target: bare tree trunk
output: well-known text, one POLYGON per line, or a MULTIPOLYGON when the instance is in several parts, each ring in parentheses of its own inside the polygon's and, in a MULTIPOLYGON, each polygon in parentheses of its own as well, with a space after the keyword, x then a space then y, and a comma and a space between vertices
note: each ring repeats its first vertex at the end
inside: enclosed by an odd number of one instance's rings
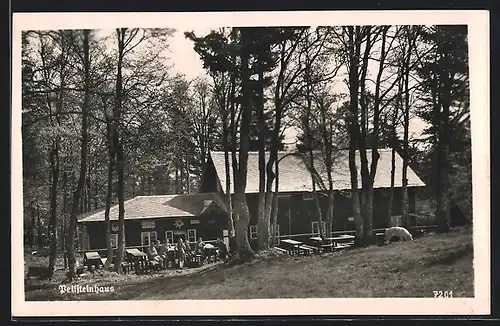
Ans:
POLYGON ((37 233, 36 214, 36 208, 30 204, 31 215, 32 225, 32 240, 31 238, 32 244, 32 250, 36 250, 37 248, 37 233))
POLYGON ((186 186, 186 193, 188 193, 188 195, 191 191, 190 182, 191 182, 190 177, 190 171, 189 156, 189 152, 186 150, 186 186))
POLYGON ((49 273, 53 273, 56 262, 57 256, 58 237, 57 226, 57 197, 59 174, 59 137, 57 136, 53 143, 53 148, 51 149, 50 156, 51 176, 52 176, 50 196, 50 209, 49 232, 50 245, 49 266, 49 273))
POLYGON ((264 104, 264 95, 263 74, 262 67, 260 67, 259 72, 258 91, 256 104, 258 117, 258 155, 259 177, 259 190, 258 201, 257 224, 257 230, 258 234, 257 241, 257 251, 265 250, 269 248, 269 221, 266 217, 265 205, 266 203, 266 169, 265 146, 265 140, 264 133, 265 127, 264 104))
POLYGON ((121 264, 124 256, 125 236, 124 213, 125 213, 124 204, 125 199, 124 196, 124 155, 121 137, 122 129, 121 131, 122 91, 122 69, 124 50, 126 28, 121 28, 117 29, 118 43, 118 53, 117 74, 114 109, 114 142, 116 158, 116 166, 118 185, 117 193, 119 209, 118 220, 119 225, 118 242, 118 248, 116 254, 116 258, 114 262, 114 268, 116 272, 121 272, 121 264))
POLYGON ((249 43, 248 35, 248 31, 243 28, 241 30, 241 41, 242 45, 241 54, 241 72, 243 99, 242 102, 242 113, 240 125, 240 136, 239 163, 237 170, 233 172, 235 175, 235 182, 234 186, 235 190, 234 204, 237 211, 236 220, 236 239, 238 243, 238 251, 241 261, 248 261, 254 258, 254 253, 249 243, 248 238, 249 213, 245 194, 247 179, 247 175, 249 143, 249 139, 251 112, 249 76, 249 65, 250 54, 248 48, 249 43))
MULTIPOLYGON (((371 179, 371 175, 368 164, 367 152, 368 130, 368 123, 369 109, 366 97, 366 77, 368 69, 369 55, 372 44, 371 35, 372 31, 371 26, 368 25, 366 33, 366 45, 364 51, 362 67, 360 80, 361 84, 360 100, 361 116, 361 134, 358 139, 360 158, 361 167, 360 167, 362 186, 361 194, 362 200, 363 229, 363 244, 366 245, 373 243, 373 183, 371 179)), ((375 157, 378 153, 378 152, 374 153, 375 157)))
POLYGON ((229 146, 228 133, 229 133, 227 120, 227 116, 223 118, 223 135, 224 151, 225 167, 226 189, 225 189, 227 205, 228 217, 228 232, 230 236, 234 235, 234 227, 232 210, 231 187, 230 164, 229 150, 229 146))
MULTIPOLYGON (((276 156, 276 159, 274 160, 275 166, 275 176, 274 193, 269 191, 266 198, 266 205, 269 201, 271 204, 271 211, 269 216, 267 212, 265 213, 268 220, 270 215, 272 222, 272 247, 278 244, 277 237, 277 233, 278 223, 277 219, 278 215, 279 195, 278 196, 279 190, 279 161, 276 156)), ((270 187, 273 185, 271 181, 270 187)))
MULTIPOLYGON (((52 173, 52 179, 50 197, 50 215, 49 228, 50 244, 49 267, 49 272, 51 276, 55 267, 57 257, 58 243, 57 220, 58 186, 60 171, 59 152, 60 154, 60 142, 59 129, 54 139, 49 159, 52 173)), ((61 47, 62 51, 61 56, 61 64, 59 73, 60 81, 60 87, 58 101, 56 104, 56 118, 55 118, 57 127, 60 127, 61 123, 61 115, 64 103, 65 73, 65 52, 64 37, 61 35, 61 47)))
MULTIPOLYGON (((37 249, 41 248, 43 246, 42 231, 41 221, 40 216, 41 218, 40 209, 37 203, 36 209, 37 227, 37 249)), ((38 201, 38 198, 37 199, 38 201)))
POLYGON ((178 163, 174 163, 175 165, 175 193, 177 194, 181 193, 181 189, 179 175, 178 163))
MULTIPOLYGON (((450 218, 449 213, 450 209, 449 204, 449 195, 448 191, 449 187, 449 140, 450 134, 449 119, 451 100, 447 97, 450 95, 441 93, 439 104, 440 105, 439 112, 440 110, 439 119, 441 128, 439 128, 438 148, 437 171, 437 205, 436 210, 437 226, 437 231, 441 233, 450 231, 450 218)), ((451 89, 452 82, 449 78, 449 76, 441 76, 442 80, 442 88, 446 90, 451 89)))
POLYGON ((111 231, 110 214, 110 210, 112 202, 113 188, 113 175, 115 164, 114 141, 113 137, 114 133, 113 127, 114 123, 110 117, 107 112, 105 98, 103 101, 105 115, 106 115, 108 158, 107 181, 107 187, 105 213, 105 238, 107 254, 106 256, 107 258, 104 268, 105 270, 109 270, 112 262, 113 254, 113 250, 111 242, 111 231))
POLYGON ((356 161, 356 154, 359 129, 358 116, 358 94, 359 89, 358 72, 358 62, 360 54, 360 42, 357 37, 361 31, 359 26, 354 27, 350 26, 348 27, 350 64, 349 75, 350 105, 350 113, 348 126, 349 134, 349 165, 351 184, 351 192, 352 208, 355 225, 355 242, 358 244, 363 244, 364 228, 364 223, 360 208, 360 201, 358 183, 358 175, 356 161))
POLYGON ((80 200, 82 191, 84 191, 87 168, 88 136, 88 121, 90 82, 90 66, 89 43, 89 30, 84 30, 83 33, 84 85, 84 97, 82 106, 81 135, 82 137, 80 155, 80 169, 78 183, 73 196, 73 200, 67 236, 67 244, 66 249, 68 256, 68 261, 69 269, 68 278, 71 282, 76 274, 76 260, 74 251, 76 226, 78 212, 81 204, 80 200))

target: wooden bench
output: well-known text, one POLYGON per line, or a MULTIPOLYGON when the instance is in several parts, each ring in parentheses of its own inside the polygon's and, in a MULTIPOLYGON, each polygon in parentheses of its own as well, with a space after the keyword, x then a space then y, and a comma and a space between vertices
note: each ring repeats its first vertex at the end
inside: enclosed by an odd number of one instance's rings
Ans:
POLYGON ((301 249, 308 250, 309 252, 314 254, 315 253, 319 253, 320 250, 316 247, 311 246, 307 245, 303 244, 305 245, 300 246, 301 249))
POLYGON ((290 252, 285 249, 278 247, 274 247, 275 250, 278 251, 282 253, 289 254, 289 253, 290 252))
POLYGON ((304 245, 300 245, 299 247, 298 245, 299 253, 300 254, 306 255, 310 255, 312 254, 314 250, 309 247, 304 245))
POLYGON ((335 250, 339 250, 348 248, 352 246, 351 244, 345 243, 338 243, 340 244, 336 244, 334 248, 335 250))

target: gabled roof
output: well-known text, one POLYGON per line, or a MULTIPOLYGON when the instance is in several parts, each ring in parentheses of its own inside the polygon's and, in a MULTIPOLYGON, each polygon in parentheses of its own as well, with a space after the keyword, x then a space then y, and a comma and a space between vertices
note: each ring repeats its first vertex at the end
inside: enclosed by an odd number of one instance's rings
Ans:
MULTIPOLYGON (((301 155, 293 155, 289 152, 279 152, 278 156, 280 160, 279 167, 279 192, 312 192, 312 185, 310 173, 301 155)), ((333 171, 333 178, 334 190, 347 190, 351 189, 349 164, 348 159, 348 150, 341 150, 335 153, 335 157, 333 171)), ((391 183, 391 165, 392 149, 379 149, 379 159, 374 184, 374 188, 389 188, 391 183)), ((258 152, 249 152, 248 161, 248 171, 246 193, 258 193, 259 181, 258 156, 258 152)), ((222 189, 225 190, 226 185, 224 152, 210 152, 222 189)), ((325 185, 328 185, 327 171, 320 153, 316 153, 314 165, 325 185)), ((395 158, 395 178, 394 187, 402 187, 402 169, 403 161, 400 155, 396 153, 395 158)), ((409 166, 407 171, 408 187, 421 187, 426 185, 409 166)), ((356 164, 358 168, 358 182, 360 188, 361 182, 360 159, 359 152, 356 152, 356 164)), ((234 192, 233 183, 232 165, 229 161, 231 182, 230 188, 232 193, 234 192)), ((371 163, 371 150, 367 150, 368 162, 371 163)), ((266 152, 266 163, 270 153, 266 152)))
MULTIPOLYGON (((201 193, 199 194, 181 194, 167 195, 145 196, 138 196, 125 201, 125 220, 161 218, 170 217, 192 217, 199 216, 211 206, 216 205, 221 209, 225 210, 225 205, 223 200, 218 194, 212 193, 201 193)), ((78 221, 79 223, 104 221, 104 209, 100 209, 80 216, 78 221)), ((118 220, 118 204, 110 208, 110 220, 118 220)))

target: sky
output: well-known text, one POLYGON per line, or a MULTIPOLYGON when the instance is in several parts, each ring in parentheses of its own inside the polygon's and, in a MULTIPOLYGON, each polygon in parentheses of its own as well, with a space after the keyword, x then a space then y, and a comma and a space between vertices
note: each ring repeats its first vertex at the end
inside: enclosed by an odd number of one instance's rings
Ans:
MULTIPOLYGON (((184 74, 189 80, 195 78, 204 74, 204 70, 202 65, 202 61, 200 60, 198 55, 193 48, 193 42, 190 40, 185 38, 184 34, 185 30, 177 30, 169 42, 169 46, 171 53, 170 58, 171 56, 170 62, 174 64, 173 70, 184 74)), ((194 31, 196 35, 205 35, 210 32, 210 29, 195 29, 194 31)))
MULTIPOLYGON (((202 63, 198 55, 193 48, 193 42, 185 38, 184 34, 185 30, 177 30, 170 39, 169 44, 169 48, 171 52, 169 56, 170 58, 169 63, 173 64, 172 72, 178 72, 184 74, 188 80, 201 76, 205 74, 202 63)), ((418 137, 425 125, 421 120, 413 119, 410 124, 410 136, 418 137)), ((292 146, 295 142, 298 131, 290 127, 285 133, 285 143, 292 146)), ((210 31, 210 28, 199 28, 193 30, 197 36, 207 35, 210 31)))

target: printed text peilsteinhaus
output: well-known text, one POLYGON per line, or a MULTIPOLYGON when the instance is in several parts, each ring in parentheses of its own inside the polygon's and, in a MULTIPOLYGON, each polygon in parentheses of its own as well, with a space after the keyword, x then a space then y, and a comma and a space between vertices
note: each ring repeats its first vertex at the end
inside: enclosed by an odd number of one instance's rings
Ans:
POLYGON ((86 284, 88 285, 59 285, 59 290, 60 294, 71 293, 77 294, 86 293, 93 293, 97 294, 102 293, 110 293, 115 291, 114 286, 101 286, 93 285, 93 286, 86 284))

